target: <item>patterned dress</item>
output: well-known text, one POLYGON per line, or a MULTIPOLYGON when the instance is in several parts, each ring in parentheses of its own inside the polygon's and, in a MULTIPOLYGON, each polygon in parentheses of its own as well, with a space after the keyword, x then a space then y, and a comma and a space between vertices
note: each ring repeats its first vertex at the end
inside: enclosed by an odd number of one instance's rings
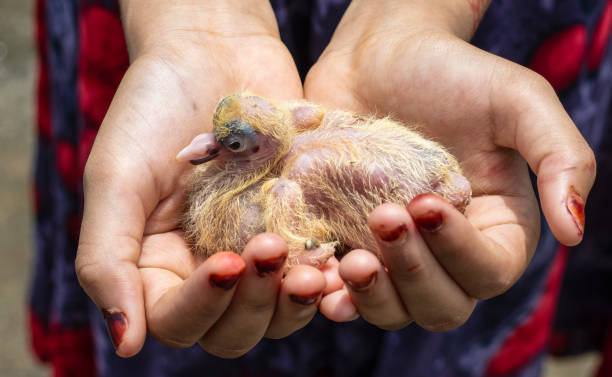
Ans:
MULTIPOLYGON (((414 325, 398 331, 382 331, 360 320, 342 324, 333 323, 319 315, 305 328, 284 340, 264 340, 243 357, 228 361, 211 356, 197 346, 183 350, 169 349, 149 338, 140 354, 127 360, 116 357, 102 318, 79 286, 73 269, 82 209, 82 176, 84 165, 101 121, 129 62, 115 0, 37 0, 37 37, 39 56, 38 107, 38 142, 34 192, 36 215, 37 253, 30 300, 30 320, 33 349, 38 357, 52 365, 54 376, 138 376, 159 377, 182 376, 414 376, 539 376, 542 356, 551 348, 557 354, 576 353, 591 349, 606 349, 600 376, 612 376, 612 280, 612 233, 606 216, 612 208, 610 192, 612 185, 612 52, 608 47, 612 22, 612 0, 494 0, 472 41, 478 47, 530 67, 546 77, 557 91, 566 108, 598 156, 598 180, 587 205, 588 222, 584 242, 577 248, 559 247, 547 227, 543 229, 538 250, 523 277, 506 294, 480 303, 466 324, 455 330, 443 333, 430 333, 414 325)), ((283 39, 295 59, 302 76, 323 51, 349 0, 272 0, 283 39)))

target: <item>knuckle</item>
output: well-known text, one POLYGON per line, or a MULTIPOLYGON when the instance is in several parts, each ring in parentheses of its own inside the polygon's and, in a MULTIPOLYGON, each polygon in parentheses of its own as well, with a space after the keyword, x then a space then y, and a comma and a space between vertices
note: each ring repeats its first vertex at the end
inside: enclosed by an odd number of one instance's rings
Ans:
POLYGON ((175 338, 173 335, 169 335, 160 333, 153 329, 149 329, 149 333, 151 337, 159 342, 164 345, 171 348, 182 349, 187 348, 191 346, 195 343, 195 340, 188 340, 175 338))
POLYGON ((420 326, 426 330, 434 332, 440 332, 449 331, 457 328, 464 324, 468 319, 471 313, 460 313, 458 314, 445 316, 445 317, 437 319, 434 321, 428 321, 423 323, 419 323, 420 326))
POLYGON ((267 313, 272 314, 275 308, 276 304, 276 294, 272 295, 267 294, 262 292, 255 292, 250 296, 240 300, 234 300, 234 304, 238 305, 237 311, 245 313, 250 316, 258 316, 256 317, 250 317, 253 318, 260 318, 263 313, 267 313))
POLYGON ((427 280, 430 275, 430 271, 426 268, 425 264, 418 261, 412 261, 412 263, 401 263, 398 265, 405 268, 396 268, 390 269, 390 273, 393 279, 393 280, 407 283, 417 281, 427 280))
POLYGON ((87 288, 96 285, 100 278, 100 264, 95 262, 89 262, 84 259, 81 255, 77 255, 75 262, 75 271, 80 285, 87 291, 87 288))
POLYGON ((489 299, 502 294, 508 290, 512 286, 515 279, 512 278, 509 273, 500 273, 488 279, 482 281, 480 284, 469 291, 470 296, 475 298, 481 300, 489 299))
POLYGON ((377 327, 387 331, 393 331, 402 329, 407 326, 413 322, 413 321, 409 319, 407 320, 400 320, 392 322, 377 324, 377 327))
POLYGON ((249 350, 248 348, 238 347, 234 348, 232 347, 216 345, 208 344, 208 342, 201 340, 199 343, 202 348, 207 352, 215 356, 226 359, 234 359, 246 354, 249 350))

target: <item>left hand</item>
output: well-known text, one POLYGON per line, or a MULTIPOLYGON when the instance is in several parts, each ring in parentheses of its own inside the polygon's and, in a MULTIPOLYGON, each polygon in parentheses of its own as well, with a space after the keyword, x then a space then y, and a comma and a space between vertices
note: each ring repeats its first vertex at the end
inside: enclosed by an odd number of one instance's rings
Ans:
MULTIPOLYGON (((390 204, 379 207, 370 215, 369 224, 379 242, 385 266, 371 253, 361 250, 352 251, 339 262, 339 275, 346 284, 323 299, 320 309, 330 320, 343 321, 354 318, 358 313, 371 323, 385 329, 401 328, 412 321, 429 330, 449 330, 464 323, 474 309, 477 299, 485 299, 501 294, 515 283, 529 264, 539 237, 539 212, 528 174, 528 164, 537 176, 543 211, 555 236, 562 244, 575 245, 581 241, 584 223, 583 208, 595 176, 595 160, 592 152, 563 108, 551 86, 535 72, 476 48, 458 37, 443 23, 429 22, 424 10, 415 16, 414 7, 397 5, 390 10, 385 6, 394 2, 385 0, 372 9, 372 2, 352 1, 330 44, 308 75, 305 84, 305 96, 310 101, 363 114, 389 115, 403 122, 421 124, 424 135, 445 145, 458 159, 473 189, 473 200, 464 214, 434 195, 417 196, 406 208, 390 204)), ((328 282, 328 292, 341 287, 342 281, 328 282)))

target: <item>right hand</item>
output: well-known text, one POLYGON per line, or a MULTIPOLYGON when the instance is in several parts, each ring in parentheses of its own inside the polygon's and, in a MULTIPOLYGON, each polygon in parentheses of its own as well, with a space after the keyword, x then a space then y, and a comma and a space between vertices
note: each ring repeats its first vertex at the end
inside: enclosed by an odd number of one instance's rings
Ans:
POLYGON ((352 319, 358 313, 373 325, 397 330, 413 320, 422 327, 433 330, 448 330, 463 324, 474 310, 477 299, 487 299, 505 292, 520 278, 535 251, 539 235, 539 207, 529 179, 528 166, 536 173, 542 210, 553 233, 561 243, 571 246, 581 242, 584 228, 584 205, 595 178, 595 162, 593 153, 564 109, 550 85, 533 71, 476 48, 459 37, 469 38, 474 18, 466 1, 436 0, 382 0, 376 1, 354 0, 348 8, 329 45, 308 74, 305 83, 305 98, 330 108, 348 109, 359 114, 390 114, 399 121, 419 124, 424 135, 445 145, 459 160, 473 190, 473 199, 463 215, 441 199, 431 195, 417 197, 406 208, 390 205, 381 206, 370 215, 369 224, 378 240, 384 264, 370 253, 359 250, 352 251, 340 261, 339 272, 347 287, 325 297, 319 309, 330 318, 339 321, 352 319), (395 229, 393 240, 380 234, 395 229))
POLYGON ((246 247, 243 254, 219 253, 204 261, 192 254, 179 229, 180 210, 184 196, 186 178, 192 166, 175 160, 176 153, 197 134, 212 129, 211 115, 219 99, 230 93, 248 89, 266 96, 281 99, 298 99, 303 96, 300 78, 289 53, 280 40, 273 12, 268 2, 260 1, 246 8, 239 1, 169 4, 163 1, 133 1, 122 3, 127 40, 133 60, 119 87, 97 136, 86 166, 84 180, 85 208, 75 268, 81 285, 106 317, 118 355, 126 357, 136 354, 143 345, 147 330, 159 341, 169 346, 186 347, 198 342, 210 353, 223 357, 237 357, 248 351, 263 337, 283 337, 305 325, 313 316, 325 283, 323 273, 313 267, 303 266, 293 268, 281 283, 282 266, 266 274, 259 274, 256 265, 281 259, 287 254, 286 243, 274 235, 266 234, 255 237, 246 247))

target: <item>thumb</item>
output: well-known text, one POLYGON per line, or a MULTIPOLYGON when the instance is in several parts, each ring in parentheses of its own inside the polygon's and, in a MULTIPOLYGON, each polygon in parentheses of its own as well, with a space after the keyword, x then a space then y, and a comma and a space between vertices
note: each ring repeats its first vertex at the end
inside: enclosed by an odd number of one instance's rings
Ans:
POLYGON ((86 173, 85 184, 85 204, 81 232, 75 265, 80 284, 97 306, 105 318, 109 334, 119 356, 128 357, 135 355, 142 348, 146 334, 146 327, 142 283, 137 264, 141 250, 141 242, 145 221, 145 212, 138 195, 129 192, 125 189, 118 189, 105 178, 88 178, 86 173))
POLYGON ((585 221, 585 203, 594 182, 596 171, 596 162, 593 152, 563 107, 552 87, 540 76, 529 70, 529 80, 518 81, 502 100, 493 106, 496 122, 496 138, 499 145, 518 150, 528 163, 536 175, 542 210, 555 237, 563 244, 573 246, 581 242, 584 231, 585 221), (505 115, 501 115, 505 107, 505 115))

